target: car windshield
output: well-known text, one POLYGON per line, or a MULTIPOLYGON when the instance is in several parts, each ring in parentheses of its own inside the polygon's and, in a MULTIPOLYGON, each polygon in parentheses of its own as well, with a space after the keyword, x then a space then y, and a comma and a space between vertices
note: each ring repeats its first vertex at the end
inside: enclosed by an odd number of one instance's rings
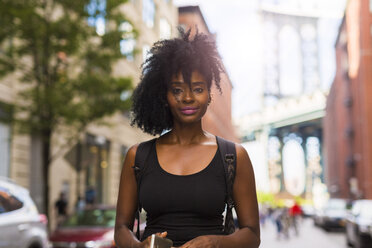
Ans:
POLYGON ((114 227, 115 223, 116 210, 114 209, 90 209, 88 210, 80 211, 74 214, 67 219, 62 225, 64 227, 91 226, 104 227, 114 227))
POLYGON ((346 208, 346 201, 339 199, 332 199, 334 200, 329 200, 327 206, 325 207, 329 210, 341 210, 346 208))

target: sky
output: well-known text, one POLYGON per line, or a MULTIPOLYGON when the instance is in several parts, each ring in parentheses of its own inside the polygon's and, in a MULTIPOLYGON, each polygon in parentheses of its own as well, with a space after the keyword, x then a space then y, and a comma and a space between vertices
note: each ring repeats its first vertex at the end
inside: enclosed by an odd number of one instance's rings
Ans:
MULTIPOLYGON (((262 107, 263 57, 262 22, 259 12, 260 0, 173 0, 175 6, 199 5, 203 15, 211 32, 217 34, 217 46, 233 85, 232 109, 233 117, 236 119, 252 112, 259 111, 262 107)), ((335 63, 334 44, 346 0, 279 0, 288 3, 302 1, 307 4, 314 1, 325 13, 329 13, 331 9, 335 10, 336 16, 327 16, 319 20, 319 55, 321 84, 325 89, 329 87, 333 79, 335 71, 335 63)))

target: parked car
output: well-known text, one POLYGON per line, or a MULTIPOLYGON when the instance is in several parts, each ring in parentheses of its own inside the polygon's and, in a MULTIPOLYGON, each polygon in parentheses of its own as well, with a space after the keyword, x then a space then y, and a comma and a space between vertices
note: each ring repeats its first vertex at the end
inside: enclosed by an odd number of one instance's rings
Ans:
POLYGON ((309 204, 303 204, 305 205, 301 205, 302 213, 303 217, 308 218, 312 218, 314 216, 315 212, 314 206, 309 204))
POLYGON ((114 207, 101 207, 88 208, 77 212, 67 218, 67 220, 57 227, 55 231, 51 234, 49 238, 53 248, 76 247, 102 247, 108 248, 115 247, 114 240, 114 230, 116 211, 114 207))
MULTIPOLYGON (((98 248, 110 248, 115 247, 114 236, 114 230, 116 214, 116 210, 114 206, 93 206, 77 212, 68 217, 61 225, 57 227, 55 231, 51 234, 49 239, 53 248, 68 248, 72 247, 83 248, 87 248, 91 247, 98 248)), ((142 221, 140 230, 141 228, 142 232, 146 222, 142 221)))
POLYGON ((314 218, 314 224, 323 228, 327 231, 331 230, 332 229, 344 229, 345 227, 345 220, 347 212, 347 200, 343 199, 331 198, 322 209, 316 211, 313 218, 314 218))
POLYGON ((347 216, 346 223, 346 241, 349 246, 354 246, 357 248, 372 247, 372 200, 358 200, 354 202, 351 210, 347 216))
POLYGON ((9 179, 1 177, 0 180, 0 248, 45 248, 49 246, 48 242, 47 227, 47 219, 45 215, 39 214, 35 204, 31 198, 27 189, 18 185, 9 179))

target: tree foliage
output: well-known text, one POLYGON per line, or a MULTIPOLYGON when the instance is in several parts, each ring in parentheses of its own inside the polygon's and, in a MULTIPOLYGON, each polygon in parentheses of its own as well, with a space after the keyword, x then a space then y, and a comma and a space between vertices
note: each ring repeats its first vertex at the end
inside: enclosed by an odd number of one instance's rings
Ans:
MULTIPOLYGON (((119 28, 122 21, 127 21, 117 8, 125 1, 112 0, 4 0, 0 4, 0 72, 2 76, 15 71, 20 72, 20 82, 32 85, 20 92, 20 98, 26 103, 20 110, 28 112, 28 118, 23 121, 31 132, 41 132, 45 129, 54 129, 58 124, 83 126, 106 115, 129 108, 129 100, 124 101, 120 99, 121 93, 131 89, 131 80, 127 78, 117 78, 112 75, 112 65, 123 56, 120 51, 120 40, 129 35, 119 28), (99 21, 103 22, 105 29, 104 33, 98 34, 97 27, 99 21)), ((137 35, 134 30, 129 36, 137 35)))
MULTIPOLYGON (((13 75, 19 83, 24 85, 19 93, 15 106, 16 110, 26 114, 13 116, 23 117, 16 120, 27 131, 41 136, 43 144, 43 166, 46 180, 49 173, 50 157, 50 142, 52 133, 60 125, 74 129, 83 130, 87 124, 120 110, 124 110, 130 108, 128 98, 121 99, 122 93, 131 91, 131 79, 113 76, 112 69, 115 62, 124 57, 120 51, 120 41, 129 37, 136 38, 136 30, 121 30, 120 25, 127 20, 119 10, 120 6, 126 2, 122 0, 1 0, 0 5, 0 76, 13 75)), ((44 200, 47 212, 48 192, 47 188, 44 200)))

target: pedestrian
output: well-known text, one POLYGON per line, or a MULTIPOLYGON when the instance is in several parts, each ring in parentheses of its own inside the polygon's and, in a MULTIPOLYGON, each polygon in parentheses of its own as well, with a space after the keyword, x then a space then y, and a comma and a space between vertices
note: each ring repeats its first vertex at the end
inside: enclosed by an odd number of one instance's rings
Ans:
POLYGON ((67 216, 67 212, 68 202, 67 200, 64 192, 60 192, 59 198, 56 200, 55 204, 55 208, 57 212, 57 225, 60 225, 65 220, 67 216))
POLYGON ((96 191, 94 186, 88 186, 85 192, 85 199, 86 205, 91 206, 95 204, 96 200, 96 191))
POLYGON ((85 202, 84 198, 79 195, 78 196, 76 203, 76 212, 81 213, 85 208, 86 203, 85 202))
POLYGON ((190 248, 209 247, 258 247, 260 242, 260 232, 257 201, 253 169, 248 154, 241 145, 225 142, 233 145, 236 156, 229 154, 223 158, 218 137, 205 131, 202 126, 202 119, 211 101, 211 86, 220 89, 220 76, 222 65, 213 39, 207 35, 196 32, 194 36, 190 36, 190 30, 186 32, 180 30, 180 38, 163 40, 154 44, 144 64, 140 83, 134 91, 132 108, 133 124, 141 128, 147 133, 160 136, 152 140, 130 148, 124 162, 120 181, 115 232, 115 242, 120 247, 150 247, 150 236, 154 234, 171 239, 176 247, 190 248), (225 209, 225 198, 228 194, 225 178, 224 164, 229 158, 231 162, 236 158, 236 174, 232 192, 239 225, 239 229, 232 234, 224 234, 223 213, 225 209), (142 236, 139 240, 131 233, 138 201, 147 214, 146 227, 142 236), (151 145, 145 159, 146 171, 135 163, 137 150, 146 144, 151 145), (137 187, 136 177, 138 171, 142 173, 140 182, 137 187))
POLYGON ((289 235, 290 221, 289 211, 288 207, 284 207, 282 210, 281 218, 282 228, 282 232, 285 239, 289 239, 289 235))
POLYGON ((289 211, 290 223, 291 223, 290 225, 294 230, 296 236, 298 236, 299 232, 299 227, 298 227, 302 214, 303 213, 301 208, 299 204, 298 204, 296 200, 293 205, 290 207, 289 211))
POLYGON ((278 207, 272 210, 272 212, 271 217, 274 222, 276 228, 277 234, 276 236, 279 241, 281 237, 283 232, 282 216, 283 212, 281 208, 278 207))
POLYGON ((266 224, 266 220, 268 217, 268 206, 264 203, 263 203, 259 205, 259 211, 260 223, 263 228, 264 228, 266 224))

